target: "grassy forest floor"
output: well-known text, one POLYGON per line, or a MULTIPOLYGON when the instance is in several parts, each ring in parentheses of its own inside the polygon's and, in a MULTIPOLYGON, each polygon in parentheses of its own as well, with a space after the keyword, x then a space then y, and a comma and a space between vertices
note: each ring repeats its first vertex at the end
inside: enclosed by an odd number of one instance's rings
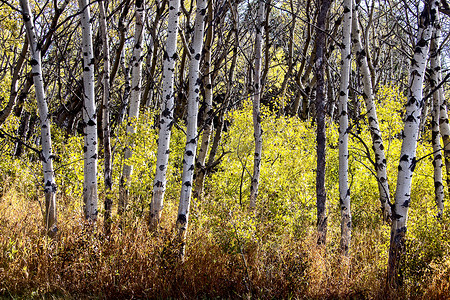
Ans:
POLYGON ((53 241, 44 237, 39 203, 28 199, 19 199, 14 192, 5 194, 0 204, 2 215, 0 219, 1 246, 0 267, 0 296, 7 298, 71 298, 75 299, 84 298, 247 298, 325 298, 382 299, 417 298, 444 299, 449 297, 450 283, 450 262, 447 256, 438 264, 425 253, 412 253, 407 262, 407 269, 403 271, 406 279, 402 290, 388 294, 384 288, 386 263, 387 228, 366 228, 354 230, 352 251, 347 258, 339 255, 337 230, 330 227, 328 247, 320 247, 316 245, 313 225, 305 230, 309 233, 299 239, 288 235, 272 235, 273 227, 270 222, 258 224, 254 237, 245 241, 237 232, 224 231, 228 236, 218 237, 212 232, 220 228, 208 228, 202 219, 197 219, 191 223, 186 262, 180 263, 176 258, 173 230, 175 208, 167 211, 158 234, 149 234, 144 219, 136 218, 122 230, 115 226, 110 237, 105 237, 100 229, 85 229, 79 210, 63 209, 60 213, 59 237, 53 241))
MULTIPOLYGON (((185 143, 182 130, 174 128, 165 205, 162 222, 157 233, 149 233, 147 226, 147 212, 151 194, 157 137, 152 114, 143 115, 135 138, 136 150, 132 162, 135 167, 130 189, 130 205, 121 230, 115 215, 111 236, 103 235, 103 210, 96 227, 85 226, 82 214, 82 137, 66 138, 64 134, 53 128, 55 154, 59 157, 55 164, 58 189, 58 237, 53 240, 44 237, 42 217, 43 194, 39 186, 40 164, 32 152, 19 159, 8 158, 0 161, 2 181, 0 207, 0 298, 28 299, 85 298, 101 299, 106 298, 253 298, 394 299, 409 298, 450 299, 450 215, 446 212, 441 220, 437 220, 434 201, 433 168, 428 154, 432 152, 428 133, 424 133, 417 151, 419 159, 414 176, 407 237, 407 252, 402 271, 404 282, 400 291, 385 290, 385 280, 390 228, 381 219, 377 187, 362 140, 370 146, 370 135, 363 120, 352 128, 361 138, 350 141, 350 154, 353 227, 353 237, 349 256, 345 257, 339 253, 340 223, 338 188, 337 128, 330 123, 328 134, 327 162, 328 228, 327 244, 323 247, 316 246, 315 209, 315 131, 313 125, 294 118, 283 118, 265 110, 263 120, 264 142, 260 192, 256 210, 248 210, 249 185, 253 159, 251 114, 248 103, 228 116, 230 124, 224 136, 221 151, 229 152, 206 181, 203 199, 192 201, 187 244, 187 255, 184 264, 177 260, 174 229, 180 185, 182 150, 185 143)), ((402 99, 394 88, 385 88, 378 91, 385 105, 378 110, 387 152, 390 188, 395 189, 396 172, 401 142, 398 137, 402 127, 401 112, 402 99)), ((120 131, 116 138, 113 199, 116 206, 122 161, 119 155, 127 141, 120 131)), ((104 198, 104 188, 100 181, 99 203, 104 198)), ((6 144, 2 146, 6 154, 13 145, 6 144)), ((102 174, 100 160, 99 179, 102 174)))

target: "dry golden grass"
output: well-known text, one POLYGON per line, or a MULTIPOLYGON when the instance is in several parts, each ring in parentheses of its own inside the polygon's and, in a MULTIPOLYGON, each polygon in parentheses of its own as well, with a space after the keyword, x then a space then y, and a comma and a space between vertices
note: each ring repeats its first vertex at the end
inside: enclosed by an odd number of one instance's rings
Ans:
POLYGON ((54 240, 44 238, 39 201, 27 199, 12 189, 0 199, 0 297, 33 298, 83 298, 106 299, 141 298, 244 298, 267 299, 271 298, 314 299, 397 299, 401 297, 439 299, 448 298, 450 287, 450 259, 441 265, 435 265, 426 285, 420 285, 420 289, 413 293, 406 290, 386 292, 384 288, 384 278, 386 263, 386 250, 379 246, 387 241, 380 230, 366 229, 354 232, 352 251, 348 257, 340 256, 335 244, 336 234, 331 231, 327 247, 317 247, 315 241, 314 228, 310 228, 304 236, 295 239, 288 235, 272 240, 270 236, 241 245, 238 251, 226 250, 211 230, 198 224, 191 226, 188 239, 187 257, 184 263, 178 262, 174 244, 173 221, 170 215, 175 215, 175 211, 166 211, 160 231, 156 234, 149 234, 144 220, 138 219, 131 221, 122 230, 113 225, 111 237, 103 236, 100 219, 97 229, 85 226, 77 205, 67 199, 65 207, 59 214, 59 236, 54 240))

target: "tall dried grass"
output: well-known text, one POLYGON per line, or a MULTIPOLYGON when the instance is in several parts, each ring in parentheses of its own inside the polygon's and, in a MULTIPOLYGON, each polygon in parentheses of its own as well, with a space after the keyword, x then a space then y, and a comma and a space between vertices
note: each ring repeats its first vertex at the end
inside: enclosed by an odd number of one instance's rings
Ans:
MULTIPOLYGON (((330 232, 329 243, 326 247, 318 247, 312 226, 303 237, 281 236, 274 240, 269 236, 250 243, 240 243, 237 251, 230 251, 214 236, 213 231, 199 223, 193 224, 189 233, 187 257, 183 264, 178 260, 174 245, 173 220, 169 215, 175 215, 175 211, 166 211, 160 230, 155 234, 149 233, 143 219, 136 219, 125 224, 122 230, 113 225, 111 236, 107 237, 102 232, 101 219, 95 228, 85 225, 77 205, 67 203, 59 215, 59 236, 53 240, 44 238, 39 201, 27 199, 11 188, 0 200, 0 296, 20 298, 78 298, 112 299, 135 298, 257 298, 354 299, 419 298, 425 295, 430 299, 448 298, 450 260, 445 260, 444 264, 435 266, 427 285, 421 285, 419 290, 412 293, 406 289, 387 293, 384 287, 386 252, 380 245, 386 244, 386 235, 380 230, 370 229, 354 230, 352 251, 348 257, 340 256, 337 245, 337 233, 330 232)), ((227 238, 240 240, 236 232, 231 232, 227 238)), ((259 230, 270 230, 262 226, 259 230)))

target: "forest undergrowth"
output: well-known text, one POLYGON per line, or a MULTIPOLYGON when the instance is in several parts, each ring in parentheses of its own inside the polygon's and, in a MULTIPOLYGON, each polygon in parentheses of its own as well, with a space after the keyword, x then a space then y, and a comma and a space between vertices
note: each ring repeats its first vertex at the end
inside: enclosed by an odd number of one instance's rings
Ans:
MULTIPOLYGON (((303 122, 296 118, 281 118, 269 111, 264 112, 264 142, 260 192, 256 209, 248 209, 249 184, 252 165, 252 137, 251 114, 247 104, 228 115, 230 124, 224 136, 221 151, 225 153, 220 164, 207 178, 202 199, 194 199, 191 209, 185 262, 179 262, 174 229, 179 195, 182 151, 184 144, 182 128, 174 129, 168 186, 162 220, 157 232, 150 232, 147 227, 157 134, 152 124, 153 114, 144 115, 139 124, 133 163, 135 167, 130 189, 131 197, 129 210, 121 219, 115 214, 110 236, 103 234, 103 210, 95 226, 86 224, 82 215, 82 184, 81 137, 74 137, 63 143, 63 134, 54 129, 55 151, 59 158, 55 169, 58 186, 58 236, 52 240, 45 237, 42 219, 43 193, 39 184, 39 163, 29 164, 24 160, 10 158, 0 161, 2 178, 0 209, 0 297, 20 299, 87 298, 99 299, 148 298, 256 298, 331 299, 342 298, 361 299, 418 298, 441 299, 449 298, 450 284, 450 233, 448 212, 438 221, 434 202, 433 169, 428 154, 432 151, 428 136, 424 134, 417 151, 419 159, 414 177, 406 256, 402 272, 404 281, 400 291, 386 291, 385 284, 390 228, 382 220, 376 181, 372 173, 362 140, 370 145, 370 135, 363 119, 351 127, 362 139, 351 139, 350 152, 353 227, 351 248, 348 257, 339 252, 340 226, 338 186, 337 128, 330 122, 328 133, 327 166, 328 226, 327 245, 317 246, 315 219, 315 172, 314 125, 303 122)), ((403 100, 393 88, 385 88, 378 91, 384 105, 379 110, 380 122, 387 146, 389 182, 394 187, 401 142, 398 138, 402 123, 400 109, 403 100)), ((128 142, 120 134, 115 138, 116 164, 120 164, 121 147, 128 142)), ((115 166, 113 198, 117 206, 119 168, 115 166)), ((98 198, 104 199, 104 190, 98 198)))

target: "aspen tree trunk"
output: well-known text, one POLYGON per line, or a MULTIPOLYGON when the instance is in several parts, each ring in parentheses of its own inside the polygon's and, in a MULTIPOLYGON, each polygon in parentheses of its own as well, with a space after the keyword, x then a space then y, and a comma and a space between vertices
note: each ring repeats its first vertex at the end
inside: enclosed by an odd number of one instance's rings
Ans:
POLYGON ((325 25, 329 9, 331 5, 331 0, 323 0, 321 4, 319 14, 317 19, 316 36, 316 49, 315 76, 317 81, 316 88, 316 108, 317 130, 317 167, 316 172, 317 216, 318 238, 318 245, 325 244, 326 240, 327 228, 326 200, 325 177, 326 153, 326 134, 325 111, 326 95, 324 75, 325 75, 325 47, 327 34, 325 30, 325 25))
POLYGON ((264 11, 265 4, 262 0, 258 0, 258 9, 256 21, 255 57, 254 76, 253 116, 254 134, 255 143, 254 162, 253 173, 250 190, 250 208, 255 208, 258 193, 262 152, 262 129, 261 125, 260 102, 263 90, 262 85, 261 75, 262 53, 263 33, 264 11))
POLYGON ((358 14, 359 1, 357 1, 353 10, 352 31, 352 38, 356 55, 356 60, 361 72, 364 89, 363 96, 366 106, 367 114, 372 140, 372 144, 375 154, 375 167, 380 197, 381 207, 384 220, 390 222, 392 214, 390 200, 390 194, 387 173, 387 165, 381 131, 380 132, 376 109, 371 75, 367 59, 366 51, 365 51, 361 42, 358 14))
POLYGON ((387 284, 391 287, 396 287, 401 284, 402 279, 400 272, 401 263, 405 254, 405 238, 407 230, 407 214, 411 199, 411 184, 413 173, 416 163, 416 149, 418 134, 421 110, 423 103, 422 93, 424 76, 432 33, 432 26, 436 15, 437 9, 435 0, 431 0, 426 3, 424 10, 420 16, 419 21, 419 30, 410 69, 410 79, 408 91, 408 100, 406 104, 405 123, 403 134, 403 139, 398 170, 398 175, 395 199, 395 203, 393 209, 390 244, 387 275, 387 284))
POLYGON ((203 121, 204 127, 200 148, 198 152, 196 167, 196 178, 194 186, 194 197, 200 198, 203 190, 204 177, 206 172, 206 166, 205 166, 208 149, 213 128, 213 112, 212 108, 213 94, 213 88, 211 76, 211 56, 212 44, 214 39, 213 35, 214 31, 213 12, 213 0, 208 0, 208 28, 204 50, 204 66, 203 73, 204 79, 205 97, 204 101, 205 105, 205 116, 203 121))
MULTIPOLYGON (((450 195, 450 126, 448 118, 447 105, 447 101, 445 100, 443 88, 441 87, 439 90, 440 104, 441 102, 440 111, 440 117, 439 121, 440 133, 441 133, 444 147, 445 165, 446 173, 446 179, 448 191, 450 195)), ((440 73, 438 78, 443 78, 440 73)), ((439 83, 442 80, 440 79, 439 83)))
POLYGON ((118 21, 118 27, 119 43, 116 48, 115 54, 114 63, 112 66, 110 74, 110 86, 114 80, 116 74, 123 59, 123 55, 124 51, 123 51, 125 43, 125 34, 127 29, 125 25, 125 19, 128 13, 129 9, 131 5, 131 0, 125 0, 121 14, 118 21))
MULTIPOLYGON (((29 90, 33 84, 32 71, 26 75, 25 83, 19 95, 17 95, 17 81, 19 78, 21 66, 23 65, 23 59, 28 49, 28 41, 26 37, 26 41, 23 46, 22 52, 14 69, 12 76, 9 101, 4 109, 0 113, 0 125, 4 123, 7 117, 9 116, 13 109, 16 116, 19 117, 22 112, 24 102, 28 95, 29 90)), ((58 27, 58 21, 61 15, 65 10, 70 0, 64 0, 59 6, 55 6, 54 11, 49 28, 51 28, 44 37, 44 39, 38 43, 41 58, 47 52, 53 40, 54 28, 58 27)))
MULTIPOLYGON (((439 97, 440 108, 439 119, 439 123, 440 133, 442 137, 444 146, 444 152, 446 172, 446 178, 449 195, 450 193, 450 127, 448 117, 447 107, 447 103, 445 99, 443 87, 441 86, 438 90, 437 94, 433 95, 433 97, 439 97)), ((437 50, 435 54, 435 58, 436 66, 430 66, 435 74, 436 72, 436 84, 440 84, 442 82, 440 42, 437 42, 437 50)), ((440 38, 441 33, 441 28, 440 26, 441 22, 437 19, 434 27, 436 39, 440 38)), ((431 62, 433 64, 433 56, 431 62)))
POLYGON ((351 231, 352 225, 350 205, 350 190, 348 184, 348 160, 349 156, 348 151, 348 117, 347 106, 350 80, 349 82, 351 59, 351 38, 352 16, 352 4, 353 0, 344 0, 343 40, 341 48, 341 77, 340 86, 339 109, 339 189, 340 197, 341 219, 341 240, 340 244, 342 252, 347 256, 351 241, 351 231))
MULTIPOLYGON (((439 127, 441 104, 440 89, 437 89, 432 96, 433 101, 432 110, 432 135, 433 157, 434 174, 435 196, 436 205, 438 210, 438 218, 442 217, 444 209, 444 190, 442 172, 443 165, 440 138, 441 137, 439 127)), ((441 33, 440 26, 440 19, 439 10, 437 10, 436 18, 435 20, 433 34, 430 47, 430 89, 433 91, 442 80, 440 70, 440 37, 441 33)))
POLYGON ((162 15, 165 11, 165 7, 168 1, 164 0, 160 4, 156 1, 156 14, 150 33, 151 38, 150 39, 148 49, 147 78, 147 82, 143 93, 142 100, 143 104, 148 108, 156 108, 158 104, 157 98, 154 97, 155 81, 154 77, 157 67, 157 63, 159 51, 158 35, 158 28, 163 19, 162 15))
POLYGON ((26 28, 26 32, 30 47, 31 58, 30 62, 32 69, 33 80, 35 87, 35 93, 40 116, 41 134, 41 141, 42 149, 40 157, 43 167, 44 183, 45 205, 46 206, 44 220, 48 236, 53 237, 57 234, 57 222, 56 201, 55 197, 57 188, 54 176, 54 172, 52 162, 53 157, 50 127, 50 117, 48 113, 48 107, 44 87, 42 72, 41 59, 41 51, 38 43, 34 26, 32 22, 32 15, 28 0, 20 0, 20 4, 22 9, 22 15, 26 28))
POLYGON ((163 206, 163 202, 166 185, 166 175, 170 150, 169 151, 171 132, 171 128, 173 123, 174 98, 175 94, 173 89, 174 81, 175 63, 177 59, 177 46, 178 20, 179 14, 180 0, 169 0, 169 10, 166 46, 163 58, 163 88, 159 128, 158 150, 157 155, 156 169, 153 192, 153 196, 150 209, 150 224, 152 228, 156 229, 158 223, 161 217, 161 213, 163 206))
POLYGON ((91 18, 89 4, 88 0, 79 0, 79 7, 81 15, 82 37, 83 80, 83 85, 84 89, 83 94, 83 115, 85 142, 84 143, 84 183, 83 188, 84 208, 85 218, 90 221, 96 221, 98 213, 97 200, 98 202, 97 187, 97 115, 95 99, 94 72, 94 63, 92 37, 91 18))
POLYGON ((197 124, 198 108, 200 92, 200 86, 202 82, 200 72, 200 61, 203 45, 204 22, 206 13, 206 0, 199 0, 197 3, 196 15, 194 29, 194 36, 192 44, 190 48, 191 54, 191 59, 189 69, 189 89, 188 100, 187 123, 186 144, 183 161, 182 185, 181 190, 178 217, 176 223, 178 231, 178 236, 180 244, 180 257, 183 258, 185 253, 185 242, 187 229, 189 218, 189 212, 193 179, 194 172, 195 156, 198 141, 197 124))
POLYGON ((106 14, 107 2, 101 0, 99 1, 100 23, 100 27, 102 39, 104 67, 103 74, 103 99, 102 106, 103 104, 102 114, 104 157, 104 169, 105 197, 104 204, 105 212, 104 221, 105 233, 110 234, 112 203, 111 195, 112 185, 112 167, 110 134, 110 109, 109 105, 110 91, 110 61, 109 44, 106 20, 106 14))
POLYGON ((125 55, 125 49, 123 49, 123 53, 121 57, 121 65, 123 70, 124 78, 124 89, 122 99, 121 98, 122 101, 117 119, 117 124, 121 124, 123 123, 125 119, 129 101, 131 86, 130 81, 131 83, 130 74, 130 70, 129 66, 126 66, 124 57, 125 55))
MULTIPOLYGON (((136 128, 139 116, 140 103, 141 97, 141 80, 142 62, 143 58, 142 53, 142 49, 144 30, 145 11, 144 6, 144 0, 136 0, 135 5, 135 30, 133 52, 132 58, 130 63, 132 76, 131 81, 131 95, 129 111, 128 115, 127 134, 129 137, 133 137, 136 132, 136 128)), ((126 161, 132 157, 133 152, 134 142, 132 142, 125 149, 124 157, 125 161, 121 178, 120 183, 120 191, 118 212, 121 214, 125 211, 128 203, 128 193, 129 195, 128 186, 132 176, 133 167, 130 162, 126 161)))

